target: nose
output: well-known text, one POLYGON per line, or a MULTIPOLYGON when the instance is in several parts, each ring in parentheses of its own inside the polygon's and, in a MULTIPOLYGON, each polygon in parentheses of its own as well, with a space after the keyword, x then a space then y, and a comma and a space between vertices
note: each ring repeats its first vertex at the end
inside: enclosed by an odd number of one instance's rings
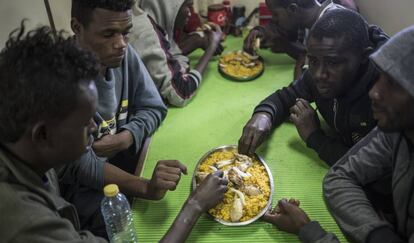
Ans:
POLYGON ((314 78, 319 81, 324 81, 328 80, 329 76, 328 72, 327 71, 325 67, 324 69, 324 65, 319 65, 316 69, 314 73, 314 78))
POLYGON ((92 117, 89 122, 89 127, 88 125, 89 132, 90 134, 94 133, 97 129, 98 127, 96 123, 92 117))
POLYGON ((384 76, 381 74, 379 78, 377 80, 374 85, 369 92, 369 96, 371 100, 375 101, 376 100, 380 100, 381 98, 381 87, 383 82, 384 76))
POLYGON ((116 39, 116 41, 114 43, 114 48, 117 49, 122 49, 126 48, 127 44, 127 43, 126 39, 124 35, 120 34, 116 39))

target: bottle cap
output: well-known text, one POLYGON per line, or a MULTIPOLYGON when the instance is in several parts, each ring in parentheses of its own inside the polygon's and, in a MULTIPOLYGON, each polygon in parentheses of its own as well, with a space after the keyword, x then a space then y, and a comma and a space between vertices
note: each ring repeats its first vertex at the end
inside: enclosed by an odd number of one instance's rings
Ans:
POLYGON ((104 187, 104 195, 107 197, 114 197, 119 193, 119 189, 117 185, 115 184, 110 184, 104 187))

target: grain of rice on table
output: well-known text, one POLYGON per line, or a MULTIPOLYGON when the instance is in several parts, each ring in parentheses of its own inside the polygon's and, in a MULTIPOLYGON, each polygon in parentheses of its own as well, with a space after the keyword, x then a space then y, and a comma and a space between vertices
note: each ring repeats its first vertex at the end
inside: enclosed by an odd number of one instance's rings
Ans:
MULTIPOLYGON (((250 177, 244 178, 244 184, 257 186, 261 191, 263 193, 256 196, 251 196, 245 195, 245 200, 246 204, 243 208, 243 215, 239 222, 243 222, 249 220, 259 214, 266 206, 268 202, 270 194, 270 181, 266 169, 257 159, 253 157, 253 165, 245 171, 253 175, 250 177)), ((226 221, 231 222, 230 215, 235 193, 229 190, 225 194, 223 201, 213 208, 208 211, 214 217, 226 221)), ((208 166, 214 166, 215 163, 220 161, 234 159, 234 151, 219 151, 212 154, 200 164, 198 172, 212 173, 214 171, 208 166)), ((228 165, 220 169, 222 170, 226 170, 235 165, 228 165)))

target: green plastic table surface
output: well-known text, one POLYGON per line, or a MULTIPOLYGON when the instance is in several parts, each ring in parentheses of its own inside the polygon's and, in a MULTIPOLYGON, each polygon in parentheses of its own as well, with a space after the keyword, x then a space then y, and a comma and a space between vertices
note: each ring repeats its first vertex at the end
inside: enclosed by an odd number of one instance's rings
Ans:
MULTIPOLYGON (((249 82, 237 82, 224 79, 217 71, 218 57, 210 62, 204 76, 201 86, 192 101, 185 108, 170 108, 167 117, 159 129, 154 133, 142 174, 143 178, 150 178, 153 170, 158 160, 169 159, 176 159, 187 165, 189 175, 183 176, 176 190, 168 193, 165 198, 160 201, 150 201, 135 199, 133 205, 133 212, 136 231, 140 242, 158 242, 169 228, 190 193, 192 174, 196 164, 205 153, 214 148, 223 145, 236 144, 242 132, 243 127, 250 117, 255 106, 262 100, 276 90, 287 85, 292 81, 294 61, 286 55, 272 53, 266 50, 261 50, 259 54, 265 59, 265 72, 260 78, 249 82)), ((313 151, 307 148, 298 135, 295 126, 286 122, 274 131, 267 141, 256 152, 264 159, 271 169, 273 175, 275 187, 273 201, 273 205, 281 198, 295 198, 301 200, 301 206, 308 214, 311 219, 316 220, 328 231, 335 233, 339 238, 341 242, 346 242, 336 223, 327 210, 322 195, 322 180, 328 168, 313 151)), ((274 226, 259 220, 247 226, 237 227, 232 227, 221 225, 206 215, 202 215, 186 242, 298 242, 298 237, 279 231, 274 226)), ((241 49, 243 38, 229 37, 226 41, 226 51, 237 50, 241 49)), ((198 51, 191 56, 192 64, 196 63, 202 52, 198 51)))

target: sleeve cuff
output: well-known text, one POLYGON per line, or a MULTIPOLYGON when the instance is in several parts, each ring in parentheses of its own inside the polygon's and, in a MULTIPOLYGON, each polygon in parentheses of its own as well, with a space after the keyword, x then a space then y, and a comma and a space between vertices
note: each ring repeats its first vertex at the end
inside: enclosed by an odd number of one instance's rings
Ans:
POLYGON ((322 144, 322 141, 325 140, 326 136, 323 130, 322 129, 318 129, 309 135, 309 136, 306 142, 307 146, 308 147, 318 152, 319 151, 322 144))
POLYGON ((105 185, 104 180, 104 163, 108 160, 105 158, 98 157, 96 168, 97 182, 97 190, 102 190, 102 187, 103 189, 105 185))
POLYGON ((254 109, 253 115, 257 113, 264 112, 269 114, 271 118, 273 125, 274 123, 274 119, 273 117, 274 111, 270 106, 263 104, 262 104, 258 106, 254 109))
POLYGON ((138 136, 138 134, 143 134, 143 132, 138 130, 136 130, 136 127, 130 124, 126 124, 120 129, 123 130, 127 130, 132 134, 134 142, 131 146, 129 150, 130 151, 134 154, 136 154, 138 153, 140 148, 143 141, 143 136, 138 136))
POLYGON ((256 26, 252 29, 260 31, 263 33, 266 33, 266 27, 264 27, 259 25, 257 26, 256 26))
POLYGON ((193 75, 194 75, 197 80, 196 81, 196 85, 199 86, 199 84, 200 84, 202 80, 202 76, 200 72, 194 69, 191 69, 189 73, 193 75))
POLYGON ((383 226, 374 230, 368 235, 366 243, 371 243, 384 242, 393 243, 402 243, 404 242, 391 228, 387 226, 383 226))
POLYGON ((317 221, 311 221, 301 228, 299 232, 299 238, 301 242, 315 242, 320 239, 324 237, 327 233, 326 232, 320 225, 317 221))

